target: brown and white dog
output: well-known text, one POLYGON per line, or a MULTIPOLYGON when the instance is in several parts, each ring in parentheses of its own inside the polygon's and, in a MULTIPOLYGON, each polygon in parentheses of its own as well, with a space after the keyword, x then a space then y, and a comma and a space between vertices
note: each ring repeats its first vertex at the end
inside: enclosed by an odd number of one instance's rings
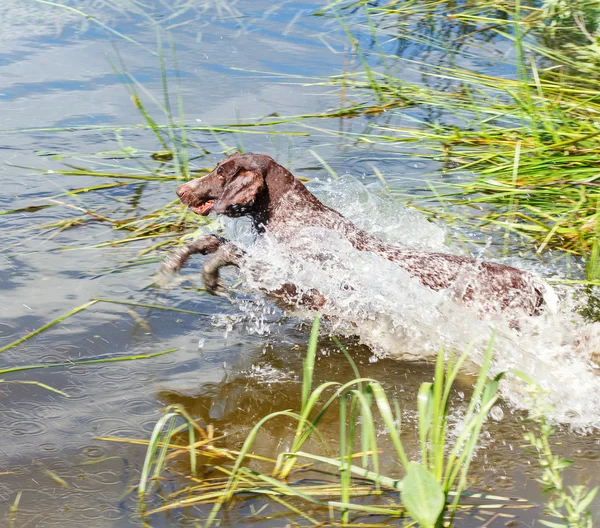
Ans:
MULTIPOLYGON (((232 217, 249 216, 259 234, 268 232, 277 240, 284 240, 299 230, 308 227, 318 227, 333 231, 346 240, 358 251, 372 252, 398 265, 420 283, 434 291, 449 290, 456 299, 476 310, 479 315, 498 313, 535 316, 543 312, 556 310, 557 298, 552 289, 540 278, 530 273, 505 265, 457 255, 434 252, 425 252, 392 245, 360 229, 339 213, 320 202, 297 178, 267 155, 235 153, 218 163, 211 173, 183 184, 176 191, 182 202, 198 215, 207 215, 211 212, 232 217)), ((219 268, 228 265, 240 266, 244 257, 243 251, 220 237, 209 235, 175 251, 167 260, 164 267, 169 271, 178 271, 193 253, 213 254, 204 265, 202 274, 207 291, 217 295, 223 289, 218 280, 219 268)), ((280 290, 268 292, 285 299, 288 304, 304 304, 314 308, 320 308, 327 301, 316 291, 299 294, 294 284, 284 284, 280 290)))

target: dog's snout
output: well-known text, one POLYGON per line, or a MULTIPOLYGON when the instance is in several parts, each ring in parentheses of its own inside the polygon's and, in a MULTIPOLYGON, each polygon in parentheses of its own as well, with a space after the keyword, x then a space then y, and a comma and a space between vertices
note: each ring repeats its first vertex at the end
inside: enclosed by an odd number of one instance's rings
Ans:
POLYGON ((178 197, 182 200, 184 200, 189 193, 189 187, 188 182, 177 187, 176 191, 175 191, 178 197))

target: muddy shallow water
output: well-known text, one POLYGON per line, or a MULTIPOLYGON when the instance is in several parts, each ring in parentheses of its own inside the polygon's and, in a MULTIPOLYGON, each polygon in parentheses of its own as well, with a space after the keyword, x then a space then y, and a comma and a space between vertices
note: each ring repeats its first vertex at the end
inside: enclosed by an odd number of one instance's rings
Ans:
MULTIPOLYGON (((22 491, 14 526, 141 526, 128 490, 137 483, 145 452, 144 447, 100 441, 96 437, 148 438, 163 406, 176 402, 217 430, 229 434, 228 445, 237 447, 252 424, 271 411, 298 407, 302 362, 310 326, 246 293, 242 305, 177 287, 157 291, 148 289, 158 263, 126 268, 122 264, 149 244, 140 240, 125 248, 90 246, 124 236, 97 222, 49 235, 36 228, 72 216, 76 206, 101 213, 121 208, 124 217, 153 210, 174 199, 175 182, 148 182, 139 188, 123 187, 100 193, 65 196, 66 190, 105 183, 109 179, 42 174, 26 167, 58 170, 63 162, 111 170, 132 160, 119 160, 124 149, 137 149, 137 160, 153 170, 149 154, 161 148, 152 133, 134 127, 143 121, 111 65, 118 63, 117 49, 130 74, 159 97, 161 86, 155 24, 170 28, 176 45, 186 119, 190 124, 215 125, 278 115, 312 114, 335 108, 339 101, 328 86, 311 86, 309 77, 340 73, 344 69, 346 38, 335 20, 310 16, 322 3, 316 1, 271 3, 259 0, 222 3, 215 1, 175 2, 173 7, 154 0, 149 9, 127 2, 102 4, 89 0, 70 3, 132 41, 109 32, 75 12, 42 3, 7 0, 0 23, 3 45, 0 54, 0 168, 3 186, 0 211, 38 205, 40 198, 56 197, 52 208, 0 216, 3 253, 0 259, 0 347, 96 297, 169 306, 194 311, 197 315, 103 303, 95 305, 0 356, 2 368, 81 361, 95 358, 153 353, 176 348, 174 353, 142 361, 36 369, 4 376, 0 388, 0 493, 4 525, 18 492, 22 491), (34 385, 10 381, 38 381, 67 393, 67 398, 34 385)), ((371 118, 341 121, 308 120, 276 128, 289 134, 270 134, 267 128, 235 135, 193 131, 190 139, 211 153, 191 163, 195 167, 212 167, 224 146, 268 153, 303 177, 329 177, 309 150, 314 149, 338 174, 349 174, 369 184, 376 165, 393 188, 413 187, 414 179, 437 178, 440 167, 433 162, 360 147, 335 136, 340 127, 361 130, 371 118)), ((521 451, 524 414, 505 402, 502 419, 490 424, 472 471, 475 488, 542 503, 532 460, 521 451)), ((373 360, 373 351, 351 339, 346 341, 363 375, 378 379, 398 397, 410 418, 419 384, 432 376, 429 365, 386 358, 373 360)), ((573 483, 597 483, 600 466, 600 437, 596 431, 571 434, 566 426, 554 439, 557 451, 576 461, 568 476, 573 483)), ((324 337, 315 382, 349 380, 353 374, 341 353, 324 337)), ((282 428, 264 434, 256 450, 268 452, 287 444, 293 431, 282 428)), ((186 525, 195 517, 192 511, 188 516, 155 515, 151 526, 186 525)), ((540 515, 540 508, 510 513, 527 527, 540 515)), ((513 263, 543 272, 543 263, 518 258, 515 245, 513 263)), ((556 361, 553 383, 561 379, 561 369, 572 368, 556 361)), ((512 519, 498 516, 486 526, 504 526, 512 519)), ((468 390, 472 379, 464 377, 455 397, 468 390)), ((335 422, 323 427, 335 439, 335 422)), ((590 507, 600 517, 599 498, 590 507)), ((471 519, 464 526, 481 526, 481 520, 471 519)), ((419 53, 418 47, 402 49, 402 53, 419 53)), ((244 520, 233 515, 230 524, 242 524, 244 520)), ((199 260, 186 274, 193 278, 199 260)), ((380 221, 369 228, 386 230, 380 221)), ((572 382, 573 373, 564 371, 564 378, 572 382)))

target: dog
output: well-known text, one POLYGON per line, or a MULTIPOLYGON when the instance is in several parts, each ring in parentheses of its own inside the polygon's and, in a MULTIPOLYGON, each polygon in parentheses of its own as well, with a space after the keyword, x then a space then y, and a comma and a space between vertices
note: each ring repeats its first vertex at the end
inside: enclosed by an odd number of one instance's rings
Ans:
MULTIPOLYGON (((398 265, 421 284, 437 292, 449 291, 456 300, 476 310, 480 316, 497 313, 537 316, 544 312, 557 310, 557 296, 549 285, 533 274, 505 265, 453 254, 420 251, 390 244, 356 227, 351 221, 321 202, 290 172, 266 154, 236 153, 219 162, 213 171, 204 176, 180 185, 176 192, 182 202, 194 213, 205 216, 212 212, 234 218, 245 216, 250 218, 259 237, 267 233, 283 242, 305 227, 316 227, 330 230, 349 242, 356 250, 371 252, 398 265)), ((215 235, 209 235, 175 251, 164 264, 164 270, 171 272, 178 271, 192 254, 212 255, 204 264, 202 274, 207 292, 215 294, 224 293, 224 287, 219 281, 219 268, 226 266, 242 266, 245 253, 233 244, 215 235)), ((302 292, 293 284, 286 283, 280 289, 269 292, 290 305, 299 304, 319 310, 327 301, 318 291, 302 292)))

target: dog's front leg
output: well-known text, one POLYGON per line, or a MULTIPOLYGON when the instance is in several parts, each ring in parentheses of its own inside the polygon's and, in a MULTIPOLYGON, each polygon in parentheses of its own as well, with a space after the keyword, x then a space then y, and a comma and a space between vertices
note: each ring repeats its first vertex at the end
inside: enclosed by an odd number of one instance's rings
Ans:
POLYGON ((217 252, 222 245, 227 243, 227 240, 216 235, 208 235, 200 238, 185 246, 180 247, 170 253, 163 263, 161 269, 162 273, 172 274, 181 270, 184 265, 191 255, 196 254, 208 255, 217 252))
POLYGON ((234 266, 239 268, 242 264, 244 256, 244 252, 234 244, 230 243, 224 243, 217 248, 212 254, 210 258, 206 260, 202 267, 201 273, 206 291, 213 295, 225 295, 226 289, 225 285, 219 280, 219 272, 222 267, 234 266))
MULTIPOLYGON (((202 276, 206 291, 214 295, 225 295, 226 287, 219 279, 219 272, 222 267, 233 266, 240 268, 244 264, 245 252, 232 243, 227 243, 220 246, 205 262, 202 268, 202 276)), ((275 290, 262 289, 284 309, 290 309, 298 306, 314 310, 322 308, 326 301, 323 295, 314 288, 303 292, 295 285, 291 283, 285 283, 275 290)), ((251 272, 260 275, 259 271, 255 269, 251 272)))

